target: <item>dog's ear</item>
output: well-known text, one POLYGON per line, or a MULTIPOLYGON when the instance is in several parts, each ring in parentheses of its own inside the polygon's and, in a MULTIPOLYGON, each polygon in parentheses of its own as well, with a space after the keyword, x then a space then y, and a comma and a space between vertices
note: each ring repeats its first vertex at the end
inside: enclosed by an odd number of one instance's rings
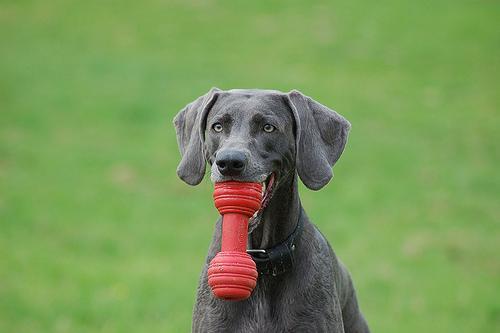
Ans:
POLYGON ((203 150, 204 132, 206 124, 206 120, 208 112, 215 102, 220 91, 218 88, 213 88, 206 94, 201 96, 181 110, 174 118, 174 122, 178 144, 181 155, 181 160, 178 166, 177 171, 178 176, 185 182, 190 185, 198 185, 204 177, 206 164, 203 150))
POLYGON ((327 184, 333 175, 332 168, 343 152, 347 139, 350 128, 350 124, 347 120, 337 113, 298 91, 294 90, 287 94, 294 116, 296 124, 296 166, 298 174, 303 182, 309 189, 318 190, 327 184))

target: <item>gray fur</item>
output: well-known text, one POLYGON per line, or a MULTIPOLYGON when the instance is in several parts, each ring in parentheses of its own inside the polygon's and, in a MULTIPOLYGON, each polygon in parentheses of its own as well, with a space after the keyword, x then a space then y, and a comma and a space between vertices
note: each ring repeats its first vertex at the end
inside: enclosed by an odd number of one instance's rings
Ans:
POLYGON ((213 88, 209 93, 199 98, 181 111, 174 119, 182 158, 178 171, 180 178, 192 185, 198 184, 203 178, 206 160, 211 166, 211 178, 213 182, 235 179, 243 181, 264 181, 273 171, 276 175, 276 184, 273 196, 256 223, 250 237, 250 247, 255 248, 269 248, 282 241, 294 230, 300 215, 304 222, 304 230, 297 244, 295 255, 296 264, 291 271, 277 276, 260 275, 256 287, 249 299, 238 302, 225 301, 214 298, 207 283, 207 269, 211 260, 220 249, 221 233, 221 219, 217 222, 207 258, 200 279, 192 326, 194 332, 370 332, 358 306, 355 290, 348 271, 338 259, 325 238, 309 220, 302 207, 298 191, 298 176, 308 188, 316 190, 326 185, 332 176, 331 168, 339 158, 345 146, 350 125, 343 117, 297 91, 286 93, 268 90, 235 90, 223 91, 213 88), (216 166, 217 153, 225 149, 236 149, 245 153, 249 160, 242 174, 235 178, 225 177, 219 173, 216 166), (267 122, 278 128, 273 133, 264 133, 261 128, 267 122), (220 133, 213 132, 212 127, 215 122, 223 124, 224 130, 220 133))

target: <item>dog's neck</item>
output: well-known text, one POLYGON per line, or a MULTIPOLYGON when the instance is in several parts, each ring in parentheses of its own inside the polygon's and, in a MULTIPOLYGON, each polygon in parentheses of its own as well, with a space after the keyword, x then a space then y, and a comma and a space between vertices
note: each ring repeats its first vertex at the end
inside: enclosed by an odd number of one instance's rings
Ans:
POLYGON ((298 191, 298 176, 294 173, 286 178, 281 179, 268 205, 265 209, 258 227, 251 233, 251 247, 255 249, 264 249, 272 247, 282 242, 294 231, 298 221, 300 210, 302 209, 298 191))

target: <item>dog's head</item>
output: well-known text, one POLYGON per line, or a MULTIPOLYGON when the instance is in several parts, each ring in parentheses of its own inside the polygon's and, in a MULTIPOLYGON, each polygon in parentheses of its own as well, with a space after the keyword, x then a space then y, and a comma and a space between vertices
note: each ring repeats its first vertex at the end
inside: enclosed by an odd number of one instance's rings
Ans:
POLYGON ((174 119, 178 143, 182 158, 177 170, 179 177, 190 185, 198 185, 204 177, 207 160, 211 167, 211 178, 213 182, 232 180, 264 183, 267 187, 266 196, 270 199, 271 193, 284 178, 297 173, 304 184, 310 189, 317 190, 326 185, 332 177, 332 168, 344 150, 350 126, 349 122, 337 113, 297 91, 286 93, 269 90, 235 90, 223 91, 213 88, 180 111, 174 119))

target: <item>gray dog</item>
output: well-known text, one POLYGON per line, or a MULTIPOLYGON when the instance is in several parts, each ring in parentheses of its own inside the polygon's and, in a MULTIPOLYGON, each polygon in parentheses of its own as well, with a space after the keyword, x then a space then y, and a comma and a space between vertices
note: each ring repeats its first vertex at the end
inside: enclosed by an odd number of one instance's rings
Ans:
POLYGON ((298 191, 298 176, 309 189, 318 190, 327 184, 332 177, 332 168, 343 152, 350 127, 349 122, 337 113, 297 91, 287 93, 271 90, 234 90, 224 91, 214 88, 180 111, 174 120, 179 148, 182 156, 177 172, 181 179, 191 185, 198 185, 204 177, 207 160, 211 167, 211 179, 214 183, 229 180, 262 182, 265 190, 261 209, 251 218, 249 226, 249 252, 256 262, 259 275, 256 287, 248 300, 236 302, 220 300, 213 296, 207 282, 207 267, 220 248, 221 238, 221 219, 217 222, 213 238, 201 276, 193 318, 192 331, 198 332, 370 332, 358 306, 355 290, 348 271, 338 259, 325 238, 309 220, 302 207, 298 191))

